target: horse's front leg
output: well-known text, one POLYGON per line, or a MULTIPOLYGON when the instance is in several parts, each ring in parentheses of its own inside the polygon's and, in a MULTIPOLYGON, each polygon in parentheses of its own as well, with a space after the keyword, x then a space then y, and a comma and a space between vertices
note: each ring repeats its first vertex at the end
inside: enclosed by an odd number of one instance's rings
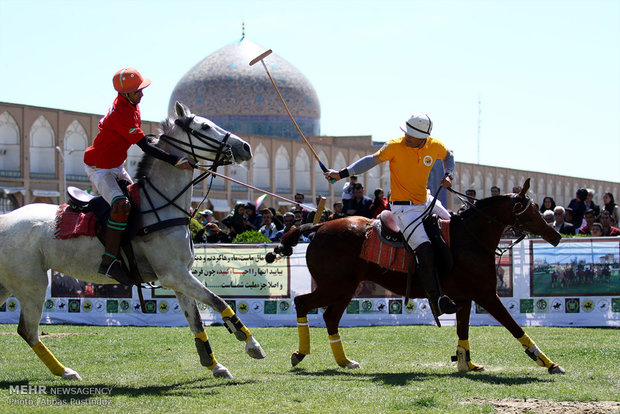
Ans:
POLYGON ((237 339, 246 343, 245 350, 254 359, 263 359, 266 355, 259 343, 252 335, 248 328, 244 325, 229 305, 217 295, 212 292, 207 288, 189 272, 188 268, 179 269, 175 272, 167 272, 160 274, 159 279, 162 285, 184 295, 206 304, 221 314, 225 325, 231 334, 232 332, 237 339))
POLYGON ((458 342, 456 351, 456 355, 452 357, 452 361, 457 363, 457 368, 459 372, 478 371, 484 370, 484 366, 475 364, 470 360, 470 345, 468 341, 470 313, 472 304, 472 300, 463 300, 456 303, 462 308, 456 313, 457 323, 457 330, 458 342))
POLYGON ((526 354, 542 367, 547 368, 550 374, 564 374, 565 370, 557 364, 552 362, 540 349, 514 320, 497 295, 496 293, 494 296, 475 298, 474 300, 482 306, 499 322, 510 331, 510 332, 522 345, 526 354))
POLYGON ((189 324, 190 329, 194 334, 196 347, 200 360, 201 364, 211 371, 214 377, 233 378, 228 369, 217 361, 214 356, 206 333, 204 329, 198 308, 195 300, 185 295, 175 292, 179 303, 189 324))

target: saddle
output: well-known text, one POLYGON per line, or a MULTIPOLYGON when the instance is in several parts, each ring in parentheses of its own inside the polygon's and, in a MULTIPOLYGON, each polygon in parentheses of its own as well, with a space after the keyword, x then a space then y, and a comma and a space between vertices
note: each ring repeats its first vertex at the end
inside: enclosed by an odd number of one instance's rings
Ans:
MULTIPOLYGON (((414 255, 401 232, 391 211, 385 210, 367 227, 366 236, 359 256, 364 260, 378 265, 383 268, 397 272, 408 273, 410 263, 414 271, 414 255)), ((449 245, 449 227, 450 221, 440 219, 435 215, 429 215, 423 221, 424 228, 432 244, 438 271, 440 276, 447 274, 452 268, 453 260, 449 245)))
MULTIPOLYGON (((60 205, 56 213, 55 238, 62 239, 68 239, 83 236, 97 237, 104 246, 105 244, 105 232, 111 208, 109 204, 100 196, 94 196, 81 189, 71 186, 67 188, 68 203, 60 205)), ((123 192, 130 200, 131 208, 126 229, 122 235, 120 248, 123 254, 119 255, 125 272, 138 284, 143 282, 138 270, 133 251, 130 241, 139 233, 141 225, 139 190, 137 185, 126 182, 118 182, 123 192)))
MULTIPOLYGON (((68 203, 60 206, 57 212, 55 238, 64 239, 86 236, 97 237, 104 243, 105 231, 110 213, 110 205, 100 196, 94 196, 81 189, 69 186, 67 187, 68 203)), ((125 195, 130 199, 131 211, 128 218, 127 228, 122 237, 122 244, 130 242, 140 229, 140 207, 139 190, 137 185, 124 181, 118 183, 125 195)))

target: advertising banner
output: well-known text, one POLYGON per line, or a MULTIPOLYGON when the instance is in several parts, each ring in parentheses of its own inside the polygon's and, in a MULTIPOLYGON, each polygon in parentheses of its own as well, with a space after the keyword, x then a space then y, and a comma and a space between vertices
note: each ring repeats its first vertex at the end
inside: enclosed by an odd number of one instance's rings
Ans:
MULTIPOLYGON (((525 240, 496 258, 498 295, 514 319, 523 326, 620 326, 620 238, 565 238, 556 248, 539 239, 525 240)), ((299 243, 291 257, 279 259, 268 265, 264 255, 273 249, 273 244, 252 245, 220 244, 195 246, 195 260, 192 273, 206 287, 226 300, 248 326, 296 326, 295 296, 312 292, 313 282, 305 262, 307 244, 299 243)), ((102 325, 183 326, 187 324, 173 291, 163 289, 144 289, 145 313, 141 308, 136 287, 131 288, 115 285, 100 285, 81 281, 52 270, 41 323, 68 323, 102 325)), ((369 281, 361 284, 341 319, 341 326, 435 324, 426 299, 414 299, 405 305, 402 298, 369 281)), ((18 323, 20 308, 18 300, 11 296, 0 308, 0 323, 18 323)), ((471 325, 497 325, 496 321, 481 307, 474 303, 471 314, 471 325)), ((205 324, 222 323, 221 315, 199 302, 198 307, 205 324)), ((324 326, 321 308, 308 315, 311 326, 324 326)), ((455 325, 455 315, 442 315, 442 325, 455 325)), ((500 247, 509 247, 510 240, 502 240, 500 247)))

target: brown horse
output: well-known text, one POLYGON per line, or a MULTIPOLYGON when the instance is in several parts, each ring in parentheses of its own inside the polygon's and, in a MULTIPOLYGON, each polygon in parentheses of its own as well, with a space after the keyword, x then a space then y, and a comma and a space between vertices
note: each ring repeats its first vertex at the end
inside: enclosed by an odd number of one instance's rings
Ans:
MULTIPOLYGON (((511 226, 523 231, 540 236, 555 247, 560 241, 561 235, 545 222, 537 207, 527 195, 530 183, 527 178, 520 193, 493 197, 477 201, 474 206, 459 215, 453 216, 450 226, 451 249, 454 265, 452 270, 440 280, 444 292, 463 308, 456 314, 458 342, 456 359, 458 371, 480 371, 484 367, 470 362, 468 336, 471 305, 473 300, 481 306, 510 332, 524 347, 526 354, 551 373, 565 373, 564 369, 550 360, 529 337, 511 316, 497 295, 496 286, 496 268, 494 252, 506 227, 511 226)), ((325 321, 333 354, 340 367, 358 368, 359 364, 346 357, 338 331, 340 319, 361 281, 371 281, 399 295, 405 295, 406 285, 406 273, 388 272, 377 265, 360 259, 360 254, 366 231, 372 220, 361 217, 347 217, 317 225, 304 225, 286 234, 276 252, 285 254, 290 253, 302 233, 316 232, 307 249, 306 257, 307 265, 317 287, 313 292, 295 297, 299 338, 299 349, 292 354, 291 361, 295 367, 310 351, 308 312, 317 308, 326 307, 323 317, 325 321)), ((410 297, 425 298, 422 287, 415 279, 410 297)))

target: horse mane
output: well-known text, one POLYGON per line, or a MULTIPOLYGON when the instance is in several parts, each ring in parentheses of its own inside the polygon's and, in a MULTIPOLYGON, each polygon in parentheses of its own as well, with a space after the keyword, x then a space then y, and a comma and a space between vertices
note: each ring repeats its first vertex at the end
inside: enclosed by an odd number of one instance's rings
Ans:
MULTIPOLYGON (((139 180, 143 177, 147 176, 150 171, 153 164, 155 158, 150 155, 143 153, 138 165, 136 172, 136 176, 139 180)), ((174 126, 174 121, 170 118, 165 118, 160 124, 158 131, 158 136, 169 134, 174 126)), ((160 142, 159 138, 155 138, 153 142, 154 146, 160 146, 160 142)))
MULTIPOLYGON (((485 211, 489 208, 501 203, 509 200, 513 196, 507 195, 499 195, 478 200, 474 203, 475 207, 479 208, 481 210, 485 211)), ((475 214, 475 209, 469 208, 464 211, 455 215, 465 218, 470 215, 475 214)))

